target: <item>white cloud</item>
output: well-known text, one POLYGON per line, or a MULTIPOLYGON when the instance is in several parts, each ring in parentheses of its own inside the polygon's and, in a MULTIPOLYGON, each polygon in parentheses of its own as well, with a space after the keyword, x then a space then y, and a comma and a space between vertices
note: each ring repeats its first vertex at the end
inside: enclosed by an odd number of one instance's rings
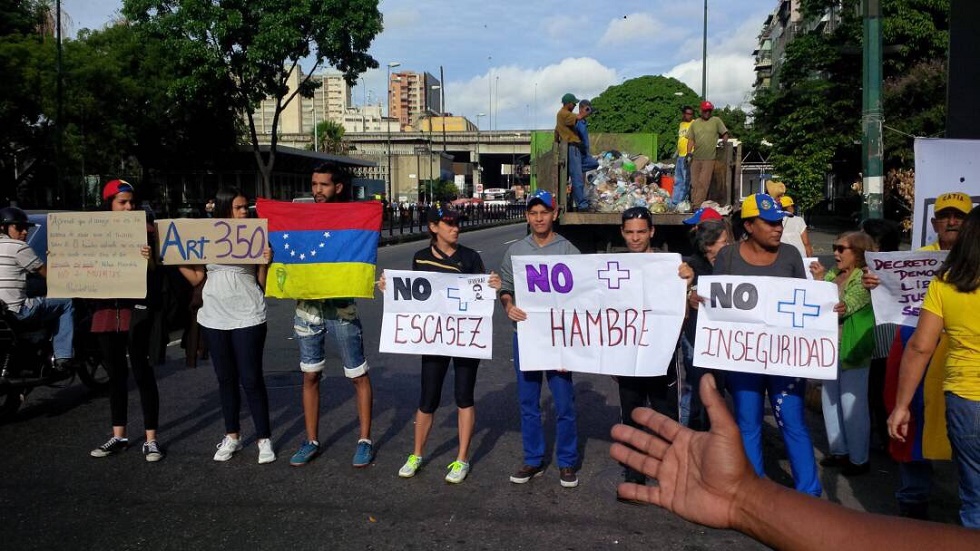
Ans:
POLYGON ((651 15, 644 13, 633 13, 611 20, 598 44, 605 46, 620 46, 635 42, 648 42, 660 39, 666 29, 663 24, 656 20, 651 15))
POLYGON ((417 9, 403 8, 397 9, 385 10, 383 16, 384 31, 413 28, 420 23, 420 13, 417 9))
MULTIPOLYGON (((727 54, 717 55, 712 57, 709 52, 707 75, 707 98, 718 107, 729 105, 747 108, 747 101, 755 79, 753 58, 749 55, 727 54)), ((702 59, 696 59, 679 64, 666 73, 667 76, 676 78, 698 92, 701 88, 702 74, 702 59)))

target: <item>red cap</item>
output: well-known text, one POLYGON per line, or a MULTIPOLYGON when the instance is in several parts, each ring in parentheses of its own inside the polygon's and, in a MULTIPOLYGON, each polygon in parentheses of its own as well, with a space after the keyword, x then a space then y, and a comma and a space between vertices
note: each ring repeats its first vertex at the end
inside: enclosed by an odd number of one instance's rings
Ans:
POLYGON ((715 109, 714 108, 713 104, 709 101, 702 101, 700 105, 700 110, 703 111, 712 111, 715 109))
POLYGON ((116 179, 117 180, 112 180, 106 183, 103 189, 102 196, 104 201, 107 201, 119 193, 124 192, 134 193, 134 189, 132 185, 124 180, 116 179))

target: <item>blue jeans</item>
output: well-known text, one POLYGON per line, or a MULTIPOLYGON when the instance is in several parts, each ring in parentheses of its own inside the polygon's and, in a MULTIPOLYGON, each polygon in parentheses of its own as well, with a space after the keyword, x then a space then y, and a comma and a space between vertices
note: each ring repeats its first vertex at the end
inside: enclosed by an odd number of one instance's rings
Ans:
POLYGON ((868 398, 868 385, 869 367, 838 371, 838 379, 822 381, 822 409, 830 454, 838 456, 848 455, 851 462, 858 465, 863 465, 869 460, 870 440, 870 416, 868 398))
POLYGON ((896 499, 901 504, 922 504, 927 502, 931 493, 933 469, 931 461, 926 460, 921 461, 899 462, 900 487, 896 494, 896 499))
POLYGON ((759 476, 765 476, 763 459, 762 430, 765 393, 768 392, 774 416, 780 429, 788 454, 795 486, 798 491, 819 497, 822 493, 812 442, 805 422, 804 401, 806 383, 805 379, 745 373, 731 372, 726 377, 733 399, 734 411, 748 459, 759 476))
POLYGON ((263 323, 255 326, 230 330, 220 330, 203 327, 202 331, 207 341, 219 388, 219 393, 226 434, 240 433, 240 417, 241 401, 239 386, 244 391, 258 439, 271 438, 268 392, 264 381, 262 360, 267 331, 267 324, 263 323))
POLYGON ((568 155, 567 164, 569 177, 571 181, 573 202, 578 209, 587 209, 589 205, 585 192, 584 185, 584 178, 582 162, 582 152, 578 145, 569 143, 568 146, 568 155))
POLYGON ((980 528, 980 401, 969 400, 947 391, 945 395, 947 428, 959 477, 959 496, 961 501, 960 520, 964 527, 976 529, 980 528))
POLYGON ((309 323, 296 314, 294 318, 294 333, 299 344, 301 371, 315 373, 323 372, 325 365, 324 343, 329 335, 342 361, 346 378, 356 378, 367 373, 368 367, 364 354, 361 321, 356 317, 351 320, 343 319, 323 319, 321 323, 309 323))
POLYGON ((690 176, 689 161, 687 157, 676 157, 674 177, 674 186, 671 201, 674 206, 689 198, 690 186, 690 176))
POLYGON ((68 359, 73 358, 73 346, 74 312, 72 299, 49 299, 44 297, 27 298, 20 311, 14 314, 19 321, 27 323, 43 323, 47 326, 53 326, 53 350, 55 359, 68 359), (56 321, 56 324, 49 323, 56 321))
POLYGON ((545 371, 533 371, 521 372, 520 367, 517 332, 513 338, 513 350, 514 364, 517 377, 520 409, 521 413, 521 428, 524 453, 524 464, 532 466, 541 466, 544 462, 545 444, 540 403, 543 378, 546 377, 554 401, 556 412, 556 451, 559 467, 576 467, 578 463, 578 447, 576 414, 572 376, 571 372, 545 371))

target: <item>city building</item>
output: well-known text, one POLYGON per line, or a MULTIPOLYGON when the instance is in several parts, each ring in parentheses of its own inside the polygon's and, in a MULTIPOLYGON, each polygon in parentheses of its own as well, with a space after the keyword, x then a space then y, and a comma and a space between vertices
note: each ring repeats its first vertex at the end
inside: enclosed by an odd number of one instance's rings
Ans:
MULTIPOLYGON (((279 135, 294 135, 313 134, 315 123, 326 120, 330 120, 342 124, 351 106, 351 89, 340 73, 313 74, 310 78, 321 83, 310 99, 298 95, 292 99, 280 115, 278 130, 279 135)), ((276 101, 273 97, 263 100, 254 115, 256 130, 260 137, 271 135, 276 106, 276 101)), ((305 76, 297 67, 289 76, 287 83, 289 90, 295 90, 305 76)))
POLYGON ((778 86, 779 70, 783 63, 786 47, 796 38, 802 34, 812 32, 832 32, 839 23, 841 7, 836 5, 827 8, 821 17, 804 20, 800 10, 800 0, 777 0, 776 8, 768 15, 758 38, 758 45, 754 51, 756 79, 754 85, 757 90, 778 86))
POLYGON ((422 132, 478 132, 477 126, 466 118, 461 116, 453 116, 449 114, 423 117, 419 122, 418 130, 422 132))
POLYGON ((402 128, 413 128, 417 126, 420 119, 427 114, 438 114, 442 113, 441 96, 441 81, 429 73, 421 73, 404 71, 391 74, 389 82, 389 116, 398 120, 402 128))

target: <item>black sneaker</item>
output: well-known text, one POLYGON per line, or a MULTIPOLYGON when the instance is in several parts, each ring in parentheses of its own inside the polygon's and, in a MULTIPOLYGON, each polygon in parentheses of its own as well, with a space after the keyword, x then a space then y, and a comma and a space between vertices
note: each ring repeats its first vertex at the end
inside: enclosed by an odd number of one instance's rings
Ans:
POLYGON ((517 484, 523 484, 528 482, 532 478, 537 477, 543 474, 544 470, 544 466, 536 466, 524 465, 510 476, 510 482, 517 484))
POLYGON ((570 467, 563 467, 559 469, 560 477, 560 483, 563 488, 573 488, 578 486, 579 482, 574 468, 570 467))
POLYGON ((870 460, 862 464, 856 464, 849 462, 841 468, 840 473, 846 477, 861 476, 870 472, 870 460))
POLYGON ((157 462, 164 458, 164 454, 161 448, 155 440, 143 443, 142 450, 145 460, 148 462, 157 462))
POLYGON ((90 456, 98 458, 105 457, 118 453, 127 449, 129 444, 128 439, 112 436, 107 442, 90 452, 90 456))

